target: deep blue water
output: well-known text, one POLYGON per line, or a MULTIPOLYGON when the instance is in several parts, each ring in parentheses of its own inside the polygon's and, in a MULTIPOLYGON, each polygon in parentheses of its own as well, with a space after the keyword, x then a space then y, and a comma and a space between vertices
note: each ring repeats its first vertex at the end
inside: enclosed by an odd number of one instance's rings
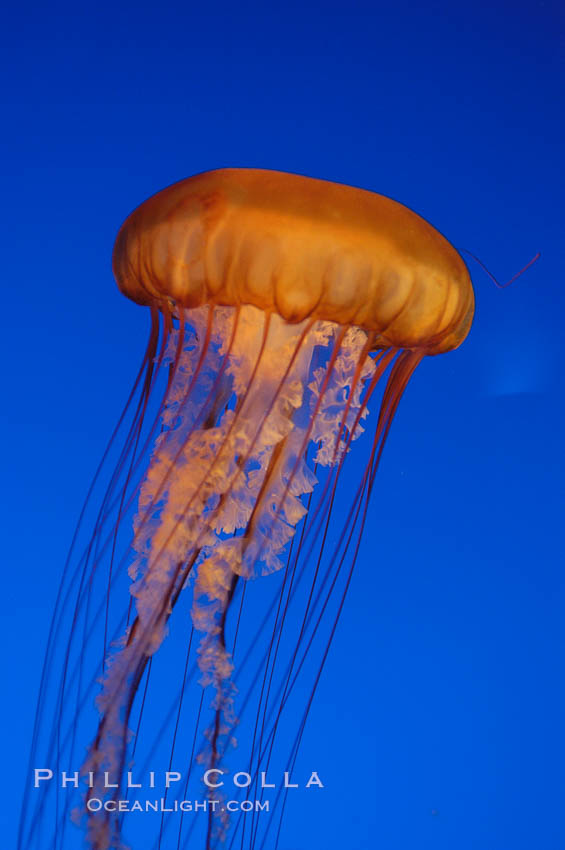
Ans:
MULTIPOLYGON (((82 497, 134 376, 145 342, 149 318, 117 292, 109 266, 113 238, 127 212, 153 192, 189 174, 225 165, 275 168, 352 184, 394 197, 429 219, 458 248, 474 252, 501 279, 508 278, 540 250, 541 260, 509 288, 499 292, 477 266, 471 266, 477 302, 474 326, 460 350, 421 364, 403 400, 379 471, 368 529, 340 626, 313 707, 300 757, 304 772, 319 770, 327 787, 315 793, 298 792, 289 804, 281 850, 324 848, 555 850, 563 846, 562 662, 563 460, 563 110, 565 23, 560 3, 494 3, 212 4, 202 7, 169 3, 30 4, 6 11, 3 22, 2 168, 3 316, 3 568, 2 834, 5 847, 13 847, 46 634, 60 572, 82 497)), ((78 832, 67 847, 81 847, 78 832)))

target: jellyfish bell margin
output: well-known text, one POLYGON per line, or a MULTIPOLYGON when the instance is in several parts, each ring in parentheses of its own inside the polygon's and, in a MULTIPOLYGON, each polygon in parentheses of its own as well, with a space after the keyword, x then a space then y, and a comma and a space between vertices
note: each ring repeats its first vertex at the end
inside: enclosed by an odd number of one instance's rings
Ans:
POLYGON ((475 304, 466 266, 450 243, 423 219, 396 202, 370 192, 301 176, 250 169, 226 169, 190 177, 150 198, 129 216, 117 236, 112 267, 122 293, 151 310, 151 331, 138 377, 89 493, 62 580, 48 640, 30 764, 40 759, 57 773, 78 761, 89 783, 71 795, 55 789, 32 801, 25 797, 18 847, 64 846, 72 813, 95 850, 127 845, 128 821, 116 805, 89 812, 89 800, 118 801, 135 793, 127 781, 133 765, 142 771, 158 757, 166 770, 184 759, 183 782, 164 791, 170 800, 200 791, 212 803, 204 821, 160 818, 145 827, 144 846, 237 846, 254 848, 278 846, 286 803, 285 787, 276 787, 269 820, 228 814, 221 789, 202 785, 201 773, 230 770, 250 776, 244 800, 265 798, 261 778, 273 771, 290 776, 295 769, 307 719, 351 580, 382 449, 403 392, 421 358, 454 349, 468 333, 475 304), (361 440, 366 462, 342 475, 354 442, 361 440), (115 787, 106 787, 105 776, 116 777, 115 787))

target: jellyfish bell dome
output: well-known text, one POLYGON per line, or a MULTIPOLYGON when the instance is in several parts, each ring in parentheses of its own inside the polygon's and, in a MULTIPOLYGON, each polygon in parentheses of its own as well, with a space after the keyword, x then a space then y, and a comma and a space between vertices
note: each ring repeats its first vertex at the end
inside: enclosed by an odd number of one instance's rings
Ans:
POLYGON ((294 324, 309 318, 356 326, 374 334, 374 347, 422 350, 425 354, 441 353, 457 347, 469 332, 474 309, 473 290, 465 263, 450 243, 429 223, 408 208, 384 196, 352 187, 288 173, 256 169, 221 169, 190 177, 169 187, 144 202, 125 220, 116 241, 112 266, 121 292, 140 304, 162 304, 165 300, 189 309, 207 304, 230 306, 252 305, 294 324))

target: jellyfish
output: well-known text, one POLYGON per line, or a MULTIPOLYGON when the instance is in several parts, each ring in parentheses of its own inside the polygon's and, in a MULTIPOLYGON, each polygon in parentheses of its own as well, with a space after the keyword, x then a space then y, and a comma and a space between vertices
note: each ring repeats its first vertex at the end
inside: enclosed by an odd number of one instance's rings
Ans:
POLYGON ((218 780, 229 774, 229 754, 243 741, 243 780, 230 790, 246 798, 263 794, 265 771, 278 763, 287 776, 296 762, 310 708, 332 641, 354 569, 381 454, 404 389, 422 358, 450 351, 463 341, 473 320, 474 296, 466 266, 453 246, 423 218, 389 198, 360 189, 296 175, 258 169, 221 169, 184 179, 148 199, 125 220, 114 246, 113 271, 121 292, 151 313, 149 340, 135 384, 91 488, 63 576, 47 647, 30 762, 36 764, 44 740, 43 762, 56 778, 79 758, 80 778, 67 776, 24 807, 19 847, 63 847, 70 817, 85 828, 89 846, 97 850, 127 846, 126 813, 139 789, 133 771, 168 741, 166 801, 183 800, 191 783, 199 782, 208 807, 204 826, 176 811, 176 821, 157 813, 154 835, 145 834, 143 848, 178 847, 278 847, 287 794, 284 788, 275 792, 278 816, 264 823, 225 811, 223 781, 202 783, 202 775, 218 780), (344 470, 356 441, 364 444, 363 461, 343 488, 344 470), (291 741, 277 763, 277 748, 291 741), (83 542, 80 531, 89 523, 91 530, 83 542), (184 772, 172 770, 181 758, 184 772))

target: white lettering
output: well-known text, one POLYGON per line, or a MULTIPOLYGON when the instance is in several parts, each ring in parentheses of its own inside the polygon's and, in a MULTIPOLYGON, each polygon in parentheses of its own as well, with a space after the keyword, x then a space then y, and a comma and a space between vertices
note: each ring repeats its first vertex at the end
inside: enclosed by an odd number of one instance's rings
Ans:
POLYGON ((266 773, 262 771, 261 776, 261 787, 264 788, 275 788, 275 784, 267 783, 266 780, 266 773))
POLYGON ((181 774, 178 772, 166 772, 165 777, 165 784, 166 788, 170 787, 171 782, 178 782, 181 778, 181 774))
POLYGON ((61 774, 61 787, 67 787, 68 784, 72 784, 75 788, 79 788, 79 772, 77 771, 69 776, 67 774, 64 770, 61 774))
POLYGON ((217 769, 208 769, 204 775, 203 780, 206 785, 211 788, 216 788, 221 786, 224 784, 223 781, 215 784, 209 780, 210 775, 214 773, 214 774, 218 774, 223 775, 224 771, 217 769))
POLYGON ((53 778, 53 774, 52 770, 48 769, 35 769, 34 774, 35 774, 34 785, 35 788, 39 787, 39 781, 49 780, 53 778))
POLYGON ((119 787, 117 783, 110 783, 109 780, 109 772, 104 772, 104 787, 107 788, 117 788, 119 787))
POLYGON ((143 786, 140 784, 133 783, 132 774, 132 772, 128 772, 127 777, 127 787, 130 788, 140 788, 143 786))
POLYGON ((306 788, 308 788, 312 785, 315 785, 321 788, 325 787, 324 786, 319 777, 317 772, 312 772, 310 778, 306 784, 306 788))

